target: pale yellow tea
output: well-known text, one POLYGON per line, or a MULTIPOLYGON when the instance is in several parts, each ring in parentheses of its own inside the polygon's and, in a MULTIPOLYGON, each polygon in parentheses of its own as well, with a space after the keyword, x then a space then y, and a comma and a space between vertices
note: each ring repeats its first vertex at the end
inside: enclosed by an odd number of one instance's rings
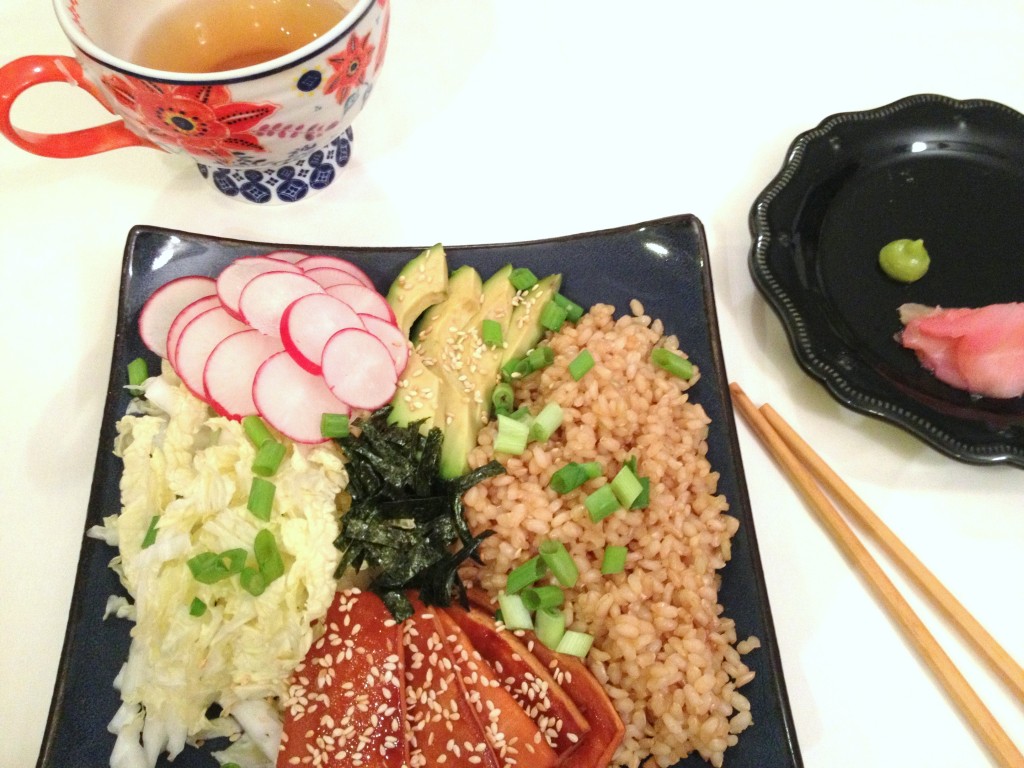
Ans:
POLYGON ((136 64, 161 70, 188 73, 219 72, 258 64, 287 54, 317 39, 341 21, 347 10, 336 0, 187 0, 157 19, 141 36, 132 58, 136 64))

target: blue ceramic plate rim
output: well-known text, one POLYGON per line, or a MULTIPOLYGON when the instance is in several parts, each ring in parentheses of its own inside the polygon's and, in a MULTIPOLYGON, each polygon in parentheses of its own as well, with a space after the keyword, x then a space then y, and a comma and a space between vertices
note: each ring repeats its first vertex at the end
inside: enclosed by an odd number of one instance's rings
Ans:
MULTIPOLYGON (((629 226, 551 239, 492 245, 446 246, 450 265, 471 264, 488 273, 509 262, 541 273, 562 271, 566 295, 594 304, 599 299, 616 305, 617 313, 628 311, 628 298, 638 297, 651 310, 660 307, 668 332, 676 332, 703 373, 692 394, 713 420, 709 438, 709 456, 721 476, 719 487, 742 525, 733 543, 732 559, 723 572, 720 596, 726 615, 736 620, 739 638, 757 634, 763 647, 745 657, 757 677, 741 690, 751 699, 755 724, 726 755, 730 768, 800 768, 802 764, 759 555, 722 356, 705 238, 701 222, 693 215, 680 215, 629 226)), ((128 403, 123 373, 128 362, 138 356, 147 357, 153 371, 157 361, 142 345, 135 327, 142 302, 156 287, 185 274, 215 275, 234 257, 283 249, 340 256, 360 264, 381 287, 390 284, 400 266, 422 248, 354 248, 275 244, 230 239, 139 225, 130 231, 125 250, 111 369, 85 529, 118 511, 120 464, 111 453, 116 423, 128 403)), ((38 768, 107 764, 114 738, 104 728, 120 702, 111 682, 127 652, 129 621, 101 618, 106 597, 121 590, 107 563, 115 551, 98 540, 83 537, 70 615, 38 768)), ((206 751, 188 748, 172 764, 162 758, 158 765, 190 768, 217 764, 206 751)), ((695 754, 677 764, 682 768, 707 765, 695 754)))
POLYGON ((865 132, 867 123, 875 136, 883 137, 891 121, 920 108, 941 110, 952 120, 964 119, 967 124, 975 114, 991 124, 1004 137, 1024 135, 1024 116, 1006 105, 983 99, 960 100, 928 93, 909 96, 878 108, 833 114, 792 140, 780 171, 755 199, 748 218, 752 241, 748 264, 754 282, 782 322, 793 353, 802 369, 825 387, 838 402, 855 411, 881 419, 902 428, 949 457, 972 464, 1024 466, 1024 427, 1019 423, 985 423, 983 418, 959 418, 943 410, 942 404, 911 387, 897 385, 875 371, 866 350, 848 343, 820 317, 820 311, 812 308, 824 286, 798 286, 784 273, 793 268, 794 254, 799 248, 787 234, 798 225, 791 219, 770 223, 774 208, 785 195, 788 207, 798 205, 797 198, 803 194, 804 204, 815 190, 842 177, 840 167, 808 168, 805 158, 816 145, 832 141, 837 148, 843 143, 842 131, 852 125, 865 132))

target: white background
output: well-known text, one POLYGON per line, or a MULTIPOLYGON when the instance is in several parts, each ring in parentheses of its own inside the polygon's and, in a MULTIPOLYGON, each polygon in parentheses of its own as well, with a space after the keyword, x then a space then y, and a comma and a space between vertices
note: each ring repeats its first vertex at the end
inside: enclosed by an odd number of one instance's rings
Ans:
MULTIPOLYGON (((795 364, 780 324, 754 287, 747 271, 749 206, 779 168, 791 139, 834 112, 872 108, 917 92, 993 99, 1024 110, 1024 5, 1010 0, 870 0, 849 4, 786 0, 771 2, 497 2, 493 0, 394 0, 389 56, 373 97, 357 121, 354 159, 339 181, 314 201, 267 210, 228 200, 204 187, 189 161, 140 148, 77 160, 39 159, 0 141, 0 358, 2 362, 0 503, 0 765, 15 768, 35 764, 64 634, 90 486, 112 344, 122 251, 129 228, 139 223, 253 240, 335 245, 419 245, 517 241, 625 225, 680 212, 699 215, 707 231, 727 369, 756 402, 772 402, 1019 661, 1024 659, 1024 472, 1016 468, 967 466, 946 458, 900 430, 841 408, 795 364)), ((937 684, 742 423, 740 436, 765 572, 800 745, 809 768, 888 766, 967 768, 995 765, 937 684)), ((1024 710, 901 579, 894 578, 1017 744, 1024 750, 1024 710)), ((3 58, 69 51, 46 0, 5 0, 0 9, 3 58)), ((81 92, 51 84, 24 95, 14 109, 18 124, 39 131, 86 127, 106 114, 81 92)))

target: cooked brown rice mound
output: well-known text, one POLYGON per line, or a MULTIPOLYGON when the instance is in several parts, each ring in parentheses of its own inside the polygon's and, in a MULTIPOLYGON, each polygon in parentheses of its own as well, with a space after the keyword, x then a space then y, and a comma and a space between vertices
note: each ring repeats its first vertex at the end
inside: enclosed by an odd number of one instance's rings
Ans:
MULTIPOLYGON (((693 383, 670 376, 649 362, 654 346, 679 347, 675 337, 664 337, 661 323, 645 316, 639 302, 633 301, 633 314, 615 320, 613 306, 597 305, 575 325, 553 335, 554 364, 516 384, 516 402, 530 404, 534 413, 551 400, 564 407, 563 427, 546 443, 531 443, 521 457, 498 456, 508 472, 470 489, 464 500, 472 529, 493 528, 496 533, 480 549, 485 566, 470 573, 492 595, 503 589, 508 572, 536 554, 539 543, 552 537, 563 541, 580 569, 579 584, 566 594, 567 626, 595 636, 586 663, 606 688, 627 728, 614 762, 634 768, 649 758, 652 765, 671 766, 695 749, 714 766, 722 766, 724 752, 752 722, 748 700, 736 690, 754 677, 738 653, 735 627, 718 602, 719 570, 725 565, 739 521, 727 514, 727 500, 716 493, 718 477, 706 458, 709 419, 700 405, 690 402, 686 391, 693 383), (644 510, 620 511, 594 525, 583 504, 584 497, 612 477, 631 455, 638 458, 638 475, 650 477, 650 505, 644 510), (569 461, 600 461, 604 474, 563 497, 547 487, 552 473, 569 461), (600 566, 605 545, 627 545, 629 553, 624 573, 603 577, 600 566), (596 365, 577 383, 568 375, 567 364, 585 347, 592 355, 596 365)), ((478 467, 493 457, 494 424, 483 429, 470 463, 478 467)), ((758 646, 753 637, 740 644, 744 650, 758 646)))

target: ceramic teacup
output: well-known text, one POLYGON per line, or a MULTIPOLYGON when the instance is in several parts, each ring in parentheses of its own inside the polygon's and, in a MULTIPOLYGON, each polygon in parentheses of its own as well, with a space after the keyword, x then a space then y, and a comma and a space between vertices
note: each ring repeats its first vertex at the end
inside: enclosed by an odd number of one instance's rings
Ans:
POLYGON ((144 146, 189 156, 198 164, 201 175, 226 195, 255 203, 294 202, 330 185, 351 157, 352 123, 371 93, 388 45, 389 0, 346 0, 351 7, 341 20, 318 38, 281 57, 229 71, 197 73, 164 71, 134 64, 128 56, 149 24, 169 6, 189 0, 54 0, 57 19, 74 48, 75 58, 57 55, 23 57, 0 68, 0 133, 28 152, 55 158, 79 157, 124 147, 144 146), (65 82, 86 90, 120 119, 106 124, 68 133, 38 134, 13 126, 10 114, 14 100, 29 87, 48 82, 65 82))

